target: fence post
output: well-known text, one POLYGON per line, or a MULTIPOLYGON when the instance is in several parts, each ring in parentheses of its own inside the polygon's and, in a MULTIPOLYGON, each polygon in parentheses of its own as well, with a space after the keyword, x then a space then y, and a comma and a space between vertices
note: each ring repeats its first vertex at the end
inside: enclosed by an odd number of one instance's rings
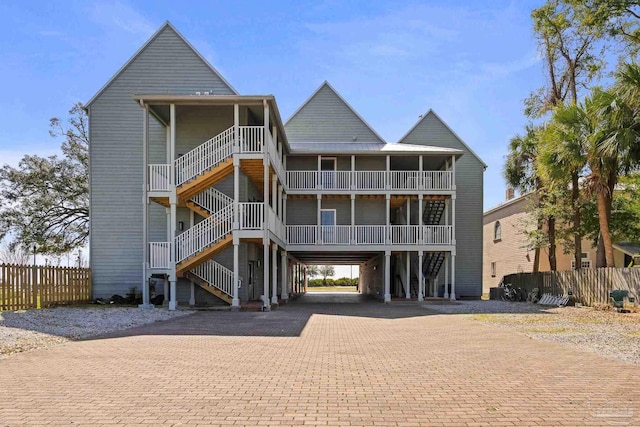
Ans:
POLYGON ((38 307, 38 295, 39 291, 38 287, 37 268, 38 267, 34 264, 31 271, 32 275, 31 281, 32 283, 31 287, 32 297, 31 305, 32 307, 37 309, 38 307))

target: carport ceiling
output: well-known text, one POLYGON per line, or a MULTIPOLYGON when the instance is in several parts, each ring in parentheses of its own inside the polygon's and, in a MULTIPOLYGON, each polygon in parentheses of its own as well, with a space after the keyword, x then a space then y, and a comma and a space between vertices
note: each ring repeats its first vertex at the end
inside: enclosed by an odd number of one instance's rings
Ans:
POLYGON ((319 265, 357 265, 366 261, 379 254, 375 252, 357 252, 292 252, 292 255, 304 263, 310 265, 318 264, 319 265))

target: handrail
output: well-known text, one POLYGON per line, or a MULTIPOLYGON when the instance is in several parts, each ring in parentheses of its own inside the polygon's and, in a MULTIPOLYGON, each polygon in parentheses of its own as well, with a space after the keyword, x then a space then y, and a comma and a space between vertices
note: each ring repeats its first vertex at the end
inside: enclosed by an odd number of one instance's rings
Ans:
POLYGON ((233 203, 234 199, 230 197, 213 187, 210 187, 190 199, 194 203, 210 213, 214 213, 233 203))
POLYGON ((234 127, 230 127, 214 137, 206 141, 174 161, 177 187, 201 174, 221 162, 230 157, 233 153, 233 143, 235 134, 234 127))
POLYGON ((338 225, 334 226, 316 225, 288 225, 286 229, 288 243, 294 245, 420 245, 453 245, 453 225, 388 225, 338 225))
POLYGON ((207 260, 205 262, 190 270, 190 272, 210 285, 218 289, 229 296, 233 296, 233 279, 234 275, 233 271, 212 260, 207 260))
POLYGON ((420 190, 427 191, 449 191, 454 189, 452 171, 339 171, 295 170, 286 172, 288 187, 289 191, 314 191, 320 189, 334 191, 384 191, 388 190, 397 191, 407 190, 416 191, 420 190))
POLYGON ((233 205, 229 205, 221 210, 214 216, 209 217, 176 236, 175 240, 176 256, 176 264, 194 255, 208 246, 217 242, 232 231, 233 211, 233 205))

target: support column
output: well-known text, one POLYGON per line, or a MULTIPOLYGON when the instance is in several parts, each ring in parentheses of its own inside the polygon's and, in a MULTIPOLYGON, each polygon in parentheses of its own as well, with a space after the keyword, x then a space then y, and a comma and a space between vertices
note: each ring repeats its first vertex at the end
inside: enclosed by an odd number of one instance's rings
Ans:
POLYGON ((272 247, 272 292, 271 303, 278 305, 277 288, 278 283, 277 280, 277 244, 273 242, 272 247))
MULTIPOLYGON (((317 216, 316 239, 316 243, 317 243, 322 240, 321 225, 321 215, 322 199, 322 195, 318 194, 317 197, 317 216)), ((305 268, 305 273, 306 271, 306 266, 305 268)))
MULTIPOLYGON (((171 268, 170 281, 170 289, 169 310, 174 310, 177 308, 176 293, 176 263, 175 250, 170 251, 170 264, 171 268)), ((171 204, 170 202, 170 240, 172 243, 175 239, 176 233, 177 205, 173 199, 171 204)))
POLYGON ((288 277, 288 261, 287 254, 286 250, 281 250, 281 272, 282 278, 281 283, 282 281, 281 290, 281 300, 286 302, 289 296, 288 277))
POLYGON ((409 299, 411 298, 411 252, 407 251, 406 258, 405 275, 407 282, 407 286, 405 290, 406 298, 409 299))
POLYGON ((270 244, 268 239, 263 245, 263 300, 263 311, 270 311, 269 296, 269 282, 270 274, 269 263, 270 253, 269 249, 270 244))
POLYGON ((443 297, 445 298, 449 298, 449 291, 448 293, 449 285, 449 265, 450 253, 448 252, 446 253, 445 254, 445 276, 444 293, 443 297))
MULTIPOLYGON (((424 286, 423 267, 422 269, 423 261, 423 251, 418 251, 418 301, 423 301, 424 299, 424 286)), ((422 201, 422 199, 419 200, 422 201)))
POLYGON ((148 214, 149 210, 148 201, 148 195, 149 175, 148 170, 149 120, 149 111, 148 106, 145 106, 143 117, 143 192, 143 215, 142 219, 143 235, 143 254, 142 277, 142 304, 139 305, 140 308, 149 308, 153 306, 150 303, 149 280, 147 276, 148 272, 149 253, 148 230, 148 214))
POLYGON ((177 309, 176 290, 176 282, 175 278, 172 279, 175 279, 170 281, 170 293, 169 310, 173 311, 177 309))
POLYGON ((239 210, 240 194, 240 170, 239 159, 234 158, 234 190, 233 213, 233 223, 232 230, 240 230, 240 214, 239 210))
MULTIPOLYGON (((190 281, 190 296, 189 305, 194 307, 195 303, 195 283, 192 281, 190 281)), ((190 210, 190 222, 189 224, 190 228, 194 226, 195 222, 195 215, 194 211, 190 210)))
POLYGON ((233 247, 233 286, 232 309, 235 311, 240 309, 239 292, 239 284, 240 280, 239 275, 239 239, 234 238, 233 247))
POLYGON ((454 301, 456 300, 455 279, 455 261, 456 255, 454 251, 451 256, 451 290, 450 297, 449 295, 450 300, 454 301))
POLYGON ((352 245, 357 243, 356 242, 355 219, 355 195, 351 194, 350 200, 351 206, 351 219, 350 238, 350 242, 352 245))
POLYGON ((385 251, 385 255, 384 278, 384 302, 387 303, 391 301, 390 286, 390 280, 391 276, 390 269, 390 265, 391 251, 385 251))
POLYGON ((164 298, 163 301, 163 305, 168 305, 169 297, 170 297, 169 284, 169 280, 168 276, 165 276, 164 279, 164 285, 163 294, 164 298))
POLYGON ((305 293, 307 292, 308 282, 307 268, 305 264, 304 268, 303 281, 303 290, 302 288, 303 293, 305 293))
MULTIPOLYGON (((170 180, 170 184, 173 190, 170 196, 170 213, 169 240, 172 244, 172 248, 170 252, 170 265, 171 269, 169 277, 170 287, 169 310, 174 310, 177 308, 176 291, 176 249, 173 245, 175 241, 176 233, 177 209, 176 201, 175 185, 176 181, 175 176, 175 168, 171 166, 170 171, 171 176, 170 180)), ((176 134, 176 111, 175 104, 170 104, 170 134, 169 163, 173 166, 175 158, 176 134)))
POLYGON ((386 214, 385 225, 385 244, 390 244, 390 236, 391 232, 390 227, 390 195, 386 193, 385 197, 386 201, 385 216, 386 214))

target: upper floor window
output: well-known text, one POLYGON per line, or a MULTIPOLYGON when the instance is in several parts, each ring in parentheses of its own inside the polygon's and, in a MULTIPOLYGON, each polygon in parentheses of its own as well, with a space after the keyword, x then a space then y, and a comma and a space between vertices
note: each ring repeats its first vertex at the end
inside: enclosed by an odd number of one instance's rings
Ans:
POLYGON ((501 225, 499 221, 496 221, 495 225, 494 223, 494 240, 501 240, 501 225))

